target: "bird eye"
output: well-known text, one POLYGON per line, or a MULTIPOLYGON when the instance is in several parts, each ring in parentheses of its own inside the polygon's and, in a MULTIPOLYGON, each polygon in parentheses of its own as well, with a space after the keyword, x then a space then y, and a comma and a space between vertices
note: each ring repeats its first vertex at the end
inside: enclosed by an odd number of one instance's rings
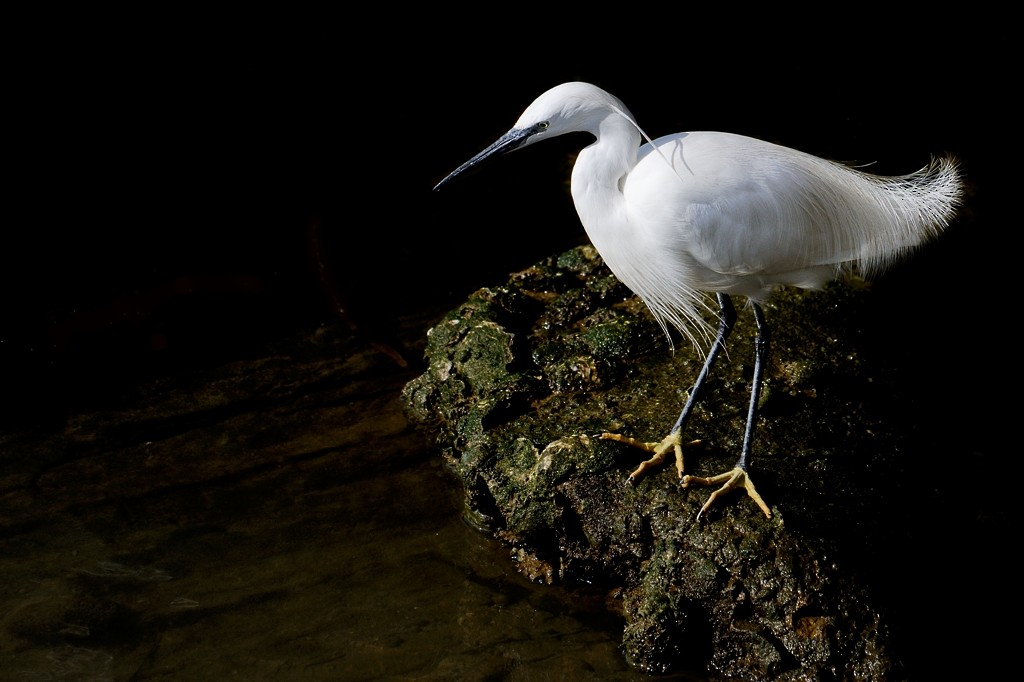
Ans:
POLYGON ((537 124, 538 129, 543 130, 547 130, 550 126, 550 122, 546 121, 542 121, 537 124))

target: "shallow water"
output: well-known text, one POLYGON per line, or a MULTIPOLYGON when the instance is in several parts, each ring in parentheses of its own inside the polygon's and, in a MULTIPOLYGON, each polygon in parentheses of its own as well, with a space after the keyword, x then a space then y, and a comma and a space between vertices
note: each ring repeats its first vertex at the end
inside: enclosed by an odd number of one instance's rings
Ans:
POLYGON ((628 666, 620 648, 622 621, 605 608, 605 595, 533 584, 515 572, 509 550, 462 522, 460 493, 423 436, 407 426, 397 391, 416 372, 363 345, 321 339, 303 350, 149 385, 123 406, 72 414, 65 421, 30 430, 9 429, 0 441, 3 482, 0 512, 0 678, 15 680, 223 679, 239 675, 263 679, 508 679, 648 679, 628 666))
MULTIPOLYGON (((360 357, 356 367, 332 366, 300 383, 287 371, 264 383, 223 392, 220 402, 168 407, 162 417, 128 411, 141 402, 131 396, 110 408, 87 402, 67 418, 0 428, 0 680, 220 679, 230 676, 282 679, 650 679, 628 667, 619 648, 622 623, 603 609, 604 596, 532 584, 516 573, 507 550, 461 522, 459 494, 424 441, 401 420, 396 389, 415 374, 366 349, 347 347, 318 357, 360 357)), ((480 287, 559 249, 555 237, 583 238, 564 184, 566 148, 552 142, 491 167, 487 180, 431 194, 432 184, 494 137, 527 100, 558 79, 547 68, 484 93, 475 59, 459 81, 423 58, 420 77, 437 103, 471 91, 474 111, 456 136, 447 106, 428 107, 423 145, 401 174, 377 135, 360 135, 375 179, 388 178, 395 197, 387 220, 366 225, 349 217, 349 136, 339 137, 335 108, 307 106, 320 81, 297 97, 277 97, 290 115, 262 105, 271 98, 263 69, 252 70, 256 105, 223 86, 220 72, 201 59, 196 72, 215 78, 213 109, 232 124, 209 128, 206 118, 141 118, 135 132, 114 107, 88 133, 134 161, 141 139, 157 145, 148 164, 126 163, 113 179, 83 166, 72 194, 54 187, 31 211, 66 209, 67 216, 14 227, 29 245, 9 250, 0 351, 18 348, 2 373, 5 400, 21 401, 7 370, 37 353, 47 336, 21 333, 70 320, 67 343, 91 369, 61 384, 96 390, 136 345, 167 351, 190 343, 231 357, 253 325, 290 326, 295 309, 321 293, 307 278, 302 226, 289 225, 294 202, 305 216, 308 194, 323 194, 344 218, 323 232, 344 290, 371 298, 365 308, 414 307, 419 289, 480 287), (205 204, 207 187, 222 191, 213 208, 205 204)), ((924 271, 886 300, 900 362, 929 368, 919 376, 926 407, 908 411, 907 432, 934 432, 911 488, 932 502, 909 514, 908 547, 876 559, 907 599, 900 611, 921 639, 914 656, 937 672, 972 671, 964 678, 1001 679, 978 671, 1009 667, 1015 633, 1002 624, 1013 593, 1007 541, 1018 532, 1008 523, 1013 488, 993 486, 989 472, 1003 470, 1012 416, 990 413, 989 405, 1005 405, 1006 360, 997 339, 978 352, 979 333, 1006 313, 1002 299, 963 289, 975 283, 999 292, 988 225, 1008 222, 981 220, 986 169, 974 121, 991 111, 963 93, 920 115, 921 100, 894 70, 905 97, 880 101, 874 76, 867 97, 825 83, 837 106, 820 106, 820 92, 795 79, 792 103, 751 111, 749 89, 780 85, 757 71, 739 88, 732 70, 702 79, 722 96, 701 99, 701 120, 724 129, 761 134, 837 158, 887 160, 893 173, 912 170, 931 152, 949 148, 963 158, 979 194, 970 203, 975 217, 924 259, 924 271), (949 300, 973 304, 951 323, 949 300)), ((664 102, 657 71, 604 74, 652 131, 674 130, 677 102, 664 102)), ((403 130, 408 103, 377 96, 377 87, 402 94, 388 78, 373 88, 374 117, 395 111, 403 126, 376 123, 378 131, 403 130)), ((200 393, 184 374, 144 393, 149 402, 200 393)), ((212 103, 172 89, 173 98, 208 113, 212 103)), ((127 111, 137 111, 137 92, 115 83, 127 111)), ((198 385, 216 386, 224 377, 205 373, 198 385)), ((147 76, 161 96, 166 82, 147 76)), ((293 73, 281 69, 291 95, 293 73)), ((24 371, 31 389, 36 367, 24 371)))

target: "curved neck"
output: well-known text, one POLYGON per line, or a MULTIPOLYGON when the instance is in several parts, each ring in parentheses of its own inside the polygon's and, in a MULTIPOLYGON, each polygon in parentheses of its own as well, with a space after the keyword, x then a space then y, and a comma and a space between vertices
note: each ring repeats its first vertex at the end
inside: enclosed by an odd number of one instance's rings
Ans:
POLYGON ((636 164, 641 137, 636 127, 629 121, 617 113, 610 112, 597 124, 597 130, 590 130, 596 137, 595 142, 580 151, 572 171, 571 191, 578 214, 591 239, 595 240, 595 233, 600 233, 602 226, 614 225, 623 205, 622 187, 626 176, 636 164))

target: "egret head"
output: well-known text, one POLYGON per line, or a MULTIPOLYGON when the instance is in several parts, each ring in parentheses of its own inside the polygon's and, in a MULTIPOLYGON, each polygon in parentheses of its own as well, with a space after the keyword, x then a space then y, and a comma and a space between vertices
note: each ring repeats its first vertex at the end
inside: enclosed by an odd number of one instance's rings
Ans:
POLYGON ((535 99, 526 109, 512 128, 492 144, 456 169, 434 186, 436 190, 464 171, 477 165, 489 157, 527 146, 541 140, 573 132, 585 131, 597 135, 601 121, 610 114, 617 113, 632 121, 632 117, 620 100, 594 85, 581 82, 569 82, 553 87, 535 99))
POLYGON ((609 114, 617 113, 632 121, 632 118, 622 101, 590 83, 570 82, 553 87, 534 100, 522 114, 513 129, 527 129, 541 125, 543 129, 531 137, 530 143, 542 139, 579 131, 591 132, 596 135, 600 124, 609 114))

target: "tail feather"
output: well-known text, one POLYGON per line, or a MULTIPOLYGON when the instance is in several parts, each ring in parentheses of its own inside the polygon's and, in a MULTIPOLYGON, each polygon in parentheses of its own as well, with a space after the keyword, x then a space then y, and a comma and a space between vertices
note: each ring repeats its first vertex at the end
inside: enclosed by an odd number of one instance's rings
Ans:
POLYGON ((869 237, 861 245, 856 261, 861 270, 867 273, 876 273, 914 248, 937 236, 949 225, 962 201, 963 195, 963 182, 958 162, 952 157, 934 157, 929 164, 915 173, 894 177, 884 177, 858 173, 868 184, 868 190, 862 194, 861 200, 869 204, 874 204, 872 212, 882 224, 869 231, 869 237))

